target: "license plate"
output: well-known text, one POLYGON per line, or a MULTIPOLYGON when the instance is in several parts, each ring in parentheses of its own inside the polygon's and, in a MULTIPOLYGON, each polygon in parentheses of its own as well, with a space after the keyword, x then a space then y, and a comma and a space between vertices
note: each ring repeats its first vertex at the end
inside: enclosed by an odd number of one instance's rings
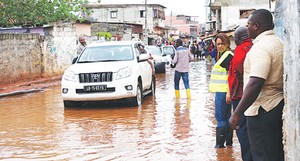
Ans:
POLYGON ((84 91, 106 91, 107 87, 106 85, 95 85, 91 86, 84 86, 84 91))

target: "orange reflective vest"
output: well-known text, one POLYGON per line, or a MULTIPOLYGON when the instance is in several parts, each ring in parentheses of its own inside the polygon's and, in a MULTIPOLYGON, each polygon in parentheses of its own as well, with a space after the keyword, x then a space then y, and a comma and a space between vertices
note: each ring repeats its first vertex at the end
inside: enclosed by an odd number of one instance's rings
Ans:
POLYGON ((226 51, 216 63, 213 67, 211 72, 211 76, 210 80, 209 89, 210 92, 228 92, 228 74, 225 68, 221 67, 220 65, 226 58, 230 53, 233 57, 233 52, 230 51, 226 51))

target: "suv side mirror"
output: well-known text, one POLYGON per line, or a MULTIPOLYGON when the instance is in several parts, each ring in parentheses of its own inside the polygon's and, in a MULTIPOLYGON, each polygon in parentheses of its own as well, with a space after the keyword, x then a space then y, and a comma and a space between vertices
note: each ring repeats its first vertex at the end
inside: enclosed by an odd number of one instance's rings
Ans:
POLYGON ((175 52, 174 54, 170 55, 172 60, 173 60, 175 56, 175 52))
POLYGON ((76 60, 77 62, 78 57, 77 55, 72 61, 72 64, 75 64, 76 60))

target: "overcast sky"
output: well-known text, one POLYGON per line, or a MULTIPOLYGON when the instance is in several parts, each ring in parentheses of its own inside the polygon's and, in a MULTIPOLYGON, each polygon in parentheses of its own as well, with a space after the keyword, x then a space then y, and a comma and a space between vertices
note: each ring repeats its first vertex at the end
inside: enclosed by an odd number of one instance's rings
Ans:
MULTIPOLYGON (((206 10, 205 5, 205 1, 207 0, 147 0, 147 3, 150 4, 159 4, 164 6, 167 7, 165 11, 167 16, 170 16, 172 11, 173 16, 174 15, 183 14, 189 16, 198 16, 199 19, 198 19, 200 23, 202 23, 206 21, 205 18, 206 10)), ((104 4, 144 4, 145 2, 145 0, 101 0, 101 3, 104 4)), ((90 0, 90 2, 97 2, 97 0, 90 0)))

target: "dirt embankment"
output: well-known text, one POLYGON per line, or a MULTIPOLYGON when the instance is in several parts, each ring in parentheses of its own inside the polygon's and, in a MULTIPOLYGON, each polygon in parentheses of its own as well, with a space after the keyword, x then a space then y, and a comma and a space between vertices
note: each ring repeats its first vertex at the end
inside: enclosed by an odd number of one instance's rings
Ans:
POLYGON ((22 91, 34 89, 42 89, 57 85, 59 85, 61 82, 61 76, 55 76, 57 77, 47 78, 41 78, 30 81, 19 81, 15 83, 0 84, 0 94, 11 93, 17 91, 22 91))

